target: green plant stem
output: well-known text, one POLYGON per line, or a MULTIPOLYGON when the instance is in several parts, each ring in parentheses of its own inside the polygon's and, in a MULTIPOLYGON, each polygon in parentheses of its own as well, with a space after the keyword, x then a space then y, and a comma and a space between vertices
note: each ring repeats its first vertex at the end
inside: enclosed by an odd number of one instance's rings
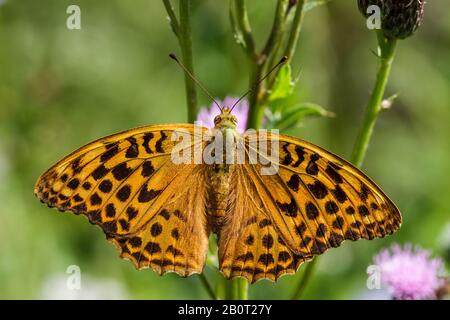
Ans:
MULTIPOLYGON (((379 63, 377 75, 371 95, 365 112, 363 124, 355 143, 351 158, 351 162, 356 166, 360 168, 362 166, 373 132, 379 114, 382 109, 381 105, 382 103, 391 68, 395 55, 397 41, 394 39, 385 37, 382 31, 378 29, 377 36, 379 47, 379 63)), ((317 263, 318 257, 306 265, 305 274, 293 296, 296 299, 300 299, 311 276, 317 263)))
POLYGON ((171 0, 163 0, 163 3, 167 12, 172 29, 176 36, 178 37, 179 33, 179 26, 173 7, 170 1, 171 0))
POLYGON ((200 273, 202 274, 199 274, 199 278, 204 287, 208 294, 211 299, 216 300, 217 300, 217 297, 209 282, 204 273, 200 273))
MULTIPOLYGON (((190 20, 190 0, 180 0, 179 5, 179 13, 180 17, 179 26, 179 33, 178 37, 181 49, 182 57, 183 62, 186 68, 194 75, 193 61, 192 50, 192 42, 190 20)), ((185 76, 185 86, 187 102, 188 114, 188 122, 193 123, 197 116, 197 102, 196 85, 190 78, 186 73, 185 76)))
POLYGON ((289 1, 285 0, 278 0, 273 24, 269 37, 266 42, 264 49, 262 51, 261 55, 264 60, 268 59, 271 55, 279 42, 281 33, 284 31, 285 27, 286 18, 285 13, 286 13, 289 1))
MULTIPOLYGON (((178 21, 171 3, 170 0, 163 0, 163 3, 168 15, 171 27, 178 40, 181 49, 182 61, 186 68, 194 75, 192 48, 192 42, 190 22, 190 0, 180 0, 179 7, 179 21, 178 21)), ((185 83, 186 99, 188 114, 188 122, 192 123, 196 120, 197 114, 197 97, 195 84, 186 73, 185 76, 185 83)))
MULTIPOLYGON (((249 115, 247 123, 248 128, 260 129, 262 126, 264 115, 264 107, 261 101, 263 100, 264 92, 263 83, 258 83, 262 77, 268 60, 269 60, 279 40, 283 28, 286 8, 288 3, 286 0, 278 0, 273 25, 269 36, 261 53, 254 53, 250 56, 248 52, 250 69, 249 85, 249 89, 253 89, 249 95, 249 115)), ((236 0, 237 15, 238 23, 241 17, 244 17, 249 25, 244 0, 236 0), (239 14, 239 10, 243 10, 243 12, 239 14), (239 4, 243 4, 240 8, 239 4)), ((247 30, 251 30, 250 26, 247 30)), ((241 33, 245 34, 241 29, 241 33)), ((250 39, 254 39, 252 35, 250 39)), ((239 23, 240 26, 243 23, 239 23)))
POLYGON ((249 95, 249 115, 247 124, 247 128, 260 129, 262 126, 264 115, 264 107, 259 103, 261 99, 262 92, 261 91, 261 84, 255 87, 255 83, 262 77, 262 73, 264 69, 264 65, 257 62, 250 66, 251 70, 249 80, 249 88, 253 88, 253 91, 249 95))
POLYGON ((246 2, 245 0, 235 0, 236 19, 237 19, 238 26, 243 37, 244 45, 247 55, 250 60, 257 60, 257 55, 255 43, 252 33, 252 31, 247 13, 246 2))
POLYGON ((226 299, 228 298, 227 294, 228 284, 229 281, 219 274, 217 277, 217 281, 215 289, 216 295, 218 299, 226 299))
MULTIPOLYGON (((268 66, 276 60, 275 54, 279 45, 286 28, 287 12, 289 1, 283 0, 278 0, 274 20, 271 31, 264 47, 261 53, 248 52, 248 46, 246 46, 249 58, 250 69, 249 88, 253 89, 249 96, 249 103, 250 107, 247 128, 261 129, 263 123, 266 97, 273 84, 273 81, 267 81, 256 86, 255 85, 264 74, 268 66)), ((296 12, 289 35, 286 51, 291 57, 294 53, 297 45, 304 13, 304 0, 301 0, 297 3, 296 12)), ((254 43, 245 8, 245 0, 236 0, 237 21, 239 25, 247 25, 247 30, 251 33, 246 35, 241 26, 241 32, 246 43, 245 38, 252 39, 252 47, 254 51, 254 43), (243 19, 241 23, 238 22, 243 19)))
POLYGON ((246 4, 246 0, 234 0, 237 25, 242 36, 244 44, 245 52, 248 58, 250 71, 249 83, 249 87, 254 89, 249 96, 249 101, 250 107, 247 125, 248 128, 258 128, 261 126, 263 115, 257 106, 259 88, 255 88, 254 87, 255 84, 260 77, 263 63, 259 58, 259 54, 257 53, 251 27, 248 16, 246 4))
POLYGON ((295 52, 297 45, 300 33, 302 28, 304 16, 304 8, 305 0, 299 0, 296 6, 295 12, 294 19, 292 23, 292 27, 287 44, 285 52, 285 54, 288 58, 290 62, 295 52))
POLYGON ((316 257, 306 265, 304 273, 299 282, 292 296, 291 300, 299 300, 304 292, 306 287, 309 283, 314 271, 316 265, 318 260, 318 257, 316 257))
POLYGON ((246 279, 240 278, 238 278, 231 281, 232 285, 231 290, 232 288, 231 295, 231 299, 234 300, 248 300, 248 283, 246 279))
POLYGON ((361 167, 365 157, 373 132, 379 114, 382 109, 381 105, 383 100, 385 90, 388 80, 393 60, 395 55, 396 43, 396 39, 387 38, 378 31, 378 38, 380 50, 379 65, 376 80, 365 113, 363 125, 358 135, 350 161, 358 167, 361 167))

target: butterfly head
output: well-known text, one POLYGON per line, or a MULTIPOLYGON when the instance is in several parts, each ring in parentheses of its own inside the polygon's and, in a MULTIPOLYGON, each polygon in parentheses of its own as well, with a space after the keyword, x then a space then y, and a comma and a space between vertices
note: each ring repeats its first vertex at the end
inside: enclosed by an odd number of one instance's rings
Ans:
POLYGON ((236 116, 235 116, 231 113, 231 109, 227 107, 223 107, 221 110, 221 113, 214 118, 214 122, 215 126, 216 129, 220 129, 227 128, 236 129, 237 123, 238 121, 236 116))

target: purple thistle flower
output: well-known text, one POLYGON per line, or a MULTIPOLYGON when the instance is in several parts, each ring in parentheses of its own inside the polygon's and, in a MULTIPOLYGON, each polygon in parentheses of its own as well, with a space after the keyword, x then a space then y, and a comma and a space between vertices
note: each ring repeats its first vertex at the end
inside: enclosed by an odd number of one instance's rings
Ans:
MULTIPOLYGON (((247 130, 246 125, 248 117, 249 107, 248 100, 244 99, 237 104, 232 113, 236 116, 238 120, 237 129, 239 133, 243 133, 247 130)), ((214 118, 221 112, 213 102, 210 107, 201 107, 196 120, 202 122, 202 125, 209 128, 214 128, 214 118)), ((231 108, 238 99, 239 98, 233 97, 227 97, 222 101, 217 101, 221 106, 231 108)))
POLYGON ((382 283, 388 288, 393 298, 400 300, 412 300, 435 299, 437 291, 445 284, 445 280, 440 276, 443 266, 443 261, 438 258, 432 260, 430 251, 424 250, 417 247, 415 249, 409 244, 402 246, 395 245, 389 250, 384 250, 374 257, 375 264, 380 267, 382 283))

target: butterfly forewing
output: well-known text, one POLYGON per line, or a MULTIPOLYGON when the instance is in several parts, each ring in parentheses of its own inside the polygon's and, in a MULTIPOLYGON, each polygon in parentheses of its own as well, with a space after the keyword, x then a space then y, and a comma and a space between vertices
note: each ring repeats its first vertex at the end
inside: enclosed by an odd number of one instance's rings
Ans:
MULTIPOLYGON (((401 219, 399 211, 388 197, 368 178, 360 171, 344 160, 318 147, 299 139, 281 135, 267 135, 268 146, 276 139, 279 153, 278 172, 272 175, 261 174, 262 164, 248 164, 238 165, 237 175, 241 182, 234 186, 238 189, 235 206, 230 206, 230 226, 225 225, 222 230, 220 239, 224 239, 219 245, 222 270, 227 277, 243 276, 252 282, 262 278, 276 279, 286 273, 293 273, 302 262, 325 252, 328 248, 340 246, 344 240, 351 240, 380 238, 392 233, 400 227, 401 219), (283 250, 290 254, 284 257, 292 257, 292 265, 287 266, 280 264, 280 254, 283 250), (236 217, 255 217, 250 225, 247 220, 236 217), (230 248, 229 244, 230 240, 234 245, 230 248), (262 229, 257 225, 265 225, 262 229), (250 237, 253 241, 245 241, 250 237)), ((248 154, 255 145, 252 141, 266 136, 257 133, 245 136, 245 144, 248 154)), ((261 157, 268 157, 265 152, 261 157)), ((261 153, 256 148, 254 152, 261 153)))
MULTIPOLYGON (((100 226, 110 240, 120 248, 122 257, 129 259, 139 268, 151 266, 156 272, 174 271, 184 276, 202 270, 206 253, 207 243, 206 227, 203 206, 199 205, 204 201, 205 187, 202 166, 192 164, 176 164, 170 159, 175 143, 172 139, 172 134, 177 130, 189 133, 193 137, 196 133, 194 125, 173 125, 171 126, 152 126, 135 129, 100 139, 81 148, 57 163, 40 177, 35 187, 35 194, 47 205, 87 216, 91 222, 100 226)), ((188 148, 194 148, 194 138, 188 148)))

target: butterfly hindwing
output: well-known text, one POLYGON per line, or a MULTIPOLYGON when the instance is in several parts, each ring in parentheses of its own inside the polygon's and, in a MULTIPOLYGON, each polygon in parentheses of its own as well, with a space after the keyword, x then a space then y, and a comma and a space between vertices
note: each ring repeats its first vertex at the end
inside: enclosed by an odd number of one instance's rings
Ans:
POLYGON ((168 272, 175 272, 182 276, 187 276, 202 271, 207 254, 209 230, 206 226, 206 217, 204 213, 205 201, 204 195, 205 185, 204 170, 200 167, 192 166, 189 175, 185 176, 181 184, 176 187, 166 202, 160 207, 155 215, 133 235, 125 237, 118 237, 110 239, 121 250, 121 257, 132 261, 137 268, 151 267, 155 271, 160 274, 168 272))
POLYGON ((219 233, 219 261, 220 269, 226 278, 244 277, 252 283, 265 278, 275 281, 284 274, 293 274, 304 261, 310 259, 310 255, 294 253, 286 244, 280 235, 262 198, 268 195, 257 191, 256 185, 245 170, 244 166, 238 165, 235 171, 233 179, 234 200, 229 206, 227 214, 229 218, 219 233))

